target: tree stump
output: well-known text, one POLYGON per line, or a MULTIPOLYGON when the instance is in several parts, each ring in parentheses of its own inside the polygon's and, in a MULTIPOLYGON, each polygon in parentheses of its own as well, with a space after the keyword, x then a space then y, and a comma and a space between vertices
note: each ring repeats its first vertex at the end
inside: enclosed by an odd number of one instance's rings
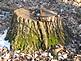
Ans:
POLYGON ((53 46, 59 43, 64 44, 64 39, 65 41, 64 36, 63 24, 62 21, 59 15, 49 15, 49 13, 47 17, 46 15, 48 14, 46 13, 42 15, 43 10, 41 13, 42 17, 41 15, 40 19, 36 19, 38 20, 31 18, 30 11, 23 8, 21 8, 16 10, 15 9, 13 18, 12 22, 11 27, 10 29, 14 31, 10 31, 9 34, 12 35, 13 41, 11 39, 12 46, 14 50, 20 50, 26 52, 24 53, 29 53, 34 52, 34 51, 39 49, 41 48, 45 50, 45 49, 49 49, 48 48, 53 46))

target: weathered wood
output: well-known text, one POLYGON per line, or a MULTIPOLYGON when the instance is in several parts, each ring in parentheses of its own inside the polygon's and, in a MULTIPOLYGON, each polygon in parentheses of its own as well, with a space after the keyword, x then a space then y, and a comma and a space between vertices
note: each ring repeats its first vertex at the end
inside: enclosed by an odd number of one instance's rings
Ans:
POLYGON ((29 19, 30 18, 30 14, 29 11, 24 9, 25 8, 21 8, 14 11, 14 12, 17 16, 25 19, 29 19))
MULTIPOLYGON (((61 42, 59 43, 64 44, 64 35, 63 30, 64 32, 62 22, 60 18, 60 16, 56 15, 49 16, 45 17, 40 17, 40 21, 38 20, 31 19, 29 13, 30 15, 29 11, 22 8, 16 10, 14 11, 15 15, 14 13, 14 19, 15 17, 14 22, 15 20, 16 18, 17 23, 16 21, 17 27, 17 32, 16 30, 17 34, 18 35, 16 35, 14 40, 12 44, 14 44, 12 46, 14 47, 12 48, 16 50, 17 49, 23 50, 21 51, 29 52, 29 53, 34 51, 40 48, 45 49, 49 48, 49 47, 53 46, 58 43, 61 42), (23 9, 23 13, 22 11, 23 9)), ((11 28, 14 28, 15 30, 15 25, 11 28)), ((43 14, 43 15, 47 15, 45 14, 43 14)), ((41 14, 42 16, 42 12, 41 14)))

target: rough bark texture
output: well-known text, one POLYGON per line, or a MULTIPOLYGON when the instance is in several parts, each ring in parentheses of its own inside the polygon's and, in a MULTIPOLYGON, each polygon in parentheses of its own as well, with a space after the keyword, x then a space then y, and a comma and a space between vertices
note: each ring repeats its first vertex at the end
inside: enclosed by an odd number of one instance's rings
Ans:
MULTIPOLYGON (((27 18, 27 19, 23 17, 27 17, 22 13, 22 14, 21 13, 20 15, 16 13, 20 11, 18 11, 16 12, 15 10, 15 15, 14 13, 12 25, 10 29, 14 31, 9 32, 11 36, 12 35, 14 35, 10 37, 14 37, 13 40, 13 42, 11 42, 14 50, 18 50, 18 49, 27 53, 29 53, 33 52, 38 49, 42 48, 43 49, 47 49, 49 47, 53 46, 58 43, 64 44, 64 33, 62 21, 59 15, 54 15, 40 18, 40 20, 35 20, 28 17, 27 18), (23 14, 23 16, 22 15, 23 14)), ((26 14, 25 15, 27 14, 28 15, 30 14, 26 12, 26 14)))

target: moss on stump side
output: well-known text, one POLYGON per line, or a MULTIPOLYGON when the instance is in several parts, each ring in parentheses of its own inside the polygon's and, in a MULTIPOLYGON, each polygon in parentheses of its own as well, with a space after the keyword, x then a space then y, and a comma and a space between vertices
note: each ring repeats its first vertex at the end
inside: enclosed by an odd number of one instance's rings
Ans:
MULTIPOLYGON (((15 10, 15 13, 13 17, 14 20, 13 21, 13 23, 18 25, 11 26, 11 28, 14 28, 12 30, 16 29, 16 34, 14 39, 10 41, 14 41, 12 42, 11 43, 14 50, 21 50, 22 52, 29 53, 36 51, 34 50, 43 49, 44 50, 49 48, 50 47, 55 45, 59 43, 64 44, 64 34, 63 30, 64 32, 62 22, 59 16, 54 16, 56 15, 52 16, 46 17, 40 20, 41 21, 32 19, 30 17, 27 17, 27 20, 25 15, 25 17, 26 18, 23 17, 24 15, 24 12, 23 14, 22 12, 23 16, 21 14, 19 16, 19 12, 18 15, 15 10), (17 21, 16 24, 14 21, 17 21)), ((10 36, 11 34, 13 39, 14 36, 14 32, 9 32, 10 36)), ((27 15, 30 16, 28 12, 28 15, 25 9, 25 12, 27 15)))

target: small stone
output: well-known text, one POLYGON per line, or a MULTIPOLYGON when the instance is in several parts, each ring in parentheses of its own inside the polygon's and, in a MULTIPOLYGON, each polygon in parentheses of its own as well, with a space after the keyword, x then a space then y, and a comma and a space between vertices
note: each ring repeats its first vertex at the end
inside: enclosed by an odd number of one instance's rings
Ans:
POLYGON ((63 55, 64 59, 68 59, 66 58, 68 57, 66 53, 63 55))
POLYGON ((58 56, 58 60, 63 60, 65 59, 61 56, 58 56))
POLYGON ((50 61, 59 61, 57 59, 53 59, 50 61))
POLYGON ((48 53, 46 52, 44 52, 40 55, 44 56, 48 56, 48 53))
POLYGON ((78 3, 76 2, 73 3, 74 6, 78 6, 78 3))
POLYGON ((38 55, 39 54, 35 54, 34 57, 36 58, 38 55))
POLYGON ((50 54, 52 53, 49 53, 49 57, 52 58, 54 57, 50 54))

